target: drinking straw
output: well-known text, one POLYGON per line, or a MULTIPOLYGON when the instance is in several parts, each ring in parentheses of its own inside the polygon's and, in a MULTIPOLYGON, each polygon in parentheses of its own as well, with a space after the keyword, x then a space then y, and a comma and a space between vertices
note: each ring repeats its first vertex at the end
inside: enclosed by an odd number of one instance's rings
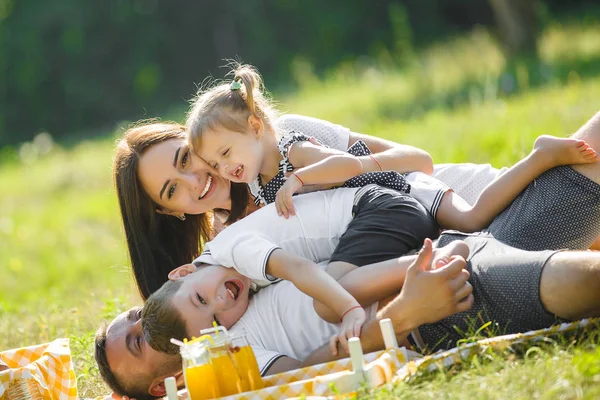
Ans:
POLYGON ((179 347, 183 347, 186 346, 186 343, 181 341, 174 338, 171 338, 170 341, 172 343, 179 346, 179 347))

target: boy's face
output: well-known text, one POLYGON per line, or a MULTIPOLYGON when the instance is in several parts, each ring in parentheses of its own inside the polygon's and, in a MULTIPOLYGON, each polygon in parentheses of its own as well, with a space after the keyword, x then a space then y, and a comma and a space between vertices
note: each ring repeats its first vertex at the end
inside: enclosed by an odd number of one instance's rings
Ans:
POLYGON ((245 312, 248 306, 250 279, 240 274, 234 269, 211 265, 207 265, 198 268, 198 270, 181 278, 183 282, 180 288, 172 299, 172 304, 182 315, 187 327, 187 332, 190 337, 200 335, 200 330, 212 327, 213 321, 229 329, 236 323, 245 312))

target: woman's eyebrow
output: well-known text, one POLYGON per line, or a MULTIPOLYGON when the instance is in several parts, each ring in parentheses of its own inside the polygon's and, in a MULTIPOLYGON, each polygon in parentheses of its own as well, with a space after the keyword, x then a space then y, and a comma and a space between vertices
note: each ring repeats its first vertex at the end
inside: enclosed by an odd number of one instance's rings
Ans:
POLYGON ((181 149, 181 147, 178 147, 176 151, 175 152, 173 162, 173 167, 176 167, 177 165, 178 156, 181 149))
MULTIPOLYGON (((176 168, 177 166, 178 157, 181 149, 181 147, 178 147, 175 152, 174 155, 173 163, 173 167, 176 168)), ((160 191, 159 196, 160 199, 162 199, 163 194, 166 188, 170 182, 170 180, 167 180, 163 185, 163 186, 160 191)))
POLYGON ((163 194, 166 188, 170 182, 170 179, 168 180, 164 183, 162 188, 161 189, 159 194, 159 198, 162 199, 163 194))

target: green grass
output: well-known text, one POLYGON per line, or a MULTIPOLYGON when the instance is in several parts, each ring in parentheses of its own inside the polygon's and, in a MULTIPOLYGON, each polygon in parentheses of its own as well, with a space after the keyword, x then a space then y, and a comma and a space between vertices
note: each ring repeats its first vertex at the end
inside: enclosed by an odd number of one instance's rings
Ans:
MULTIPOLYGON (((297 63, 295 71, 301 87, 294 95, 277 95, 282 110, 330 120, 363 132, 414 145, 428 150, 436 162, 489 162, 498 167, 512 164, 529 151, 536 136, 543 133, 565 136, 574 131, 599 109, 600 77, 591 72, 600 55, 600 29, 593 23, 562 27, 554 24, 546 30, 541 40, 541 64, 546 72, 545 78, 534 85, 529 77, 531 68, 523 64, 512 77, 506 75, 506 63, 497 46, 485 31, 475 31, 471 36, 452 39, 423 51, 402 70, 395 70, 383 55, 371 64, 346 64, 325 74, 323 80, 314 76, 306 64, 297 63), (515 83, 512 90, 502 89, 507 81, 515 83)), ((37 155, 33 144, 23 148, 21 156, 6 151, 0 152, 0 188, 0 350, 49 341, 58 337, 70 337, 80 393, 84 397, 103 394, 107 390, 99 381, 91 351, 93 333, 102 319, 108 319, 140 301, 127 266, 127 256, 111 179, 111 163, 114 135, 108 134, 105 139, 83 142, 69 150, 56 146, 45 154, 37 155)), ((599 352, 590 341, 582 343, 555 343, 524 359, 507 353, 497 354, 446 372, 432 373, 391 389, 400 398, 592 398, 598 397, 599 352)), ((390 393, 382 391, 367 395, 373 398, 386 398, 390 393)))

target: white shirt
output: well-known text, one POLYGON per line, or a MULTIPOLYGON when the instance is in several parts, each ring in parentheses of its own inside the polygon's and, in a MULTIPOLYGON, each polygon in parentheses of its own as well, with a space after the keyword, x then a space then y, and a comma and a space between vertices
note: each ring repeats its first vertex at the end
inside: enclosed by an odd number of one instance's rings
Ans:
POLYGON ((339 189, 315 192, 297 196, 293 199, 296 215, 287 219, 278 215, 274 204, 268 205, 226 228, 211 241, 206 243, 204 253, 194 261, 210 264, 231 267, 252 280, 254 288, 266 286, 277 279, 266 274, 266 265, 269 257, 275 249, 280 248, 287 252, 303 257, 318 263, 330 258, 352 218, 352 209, 358 188, 339 188, 339 189))
MULTIPOLYGON (((338 332, 338 326, 326 322, 320 318, 314 310, 312 298, 303 293, 287 280, 260 290, 251 298, 246 312, 229 331, 233 333, 244 331, 257 359, 260 371, 263 375, 276 359, 282 356, 286 356, 299 360, 303 360, 315 350, 328 342, 331 336, 338 332)), ((377 308, 377 303, 365 308, 367 320, 374 318, 377 308)))
POLYGON ((342 151, 347 151, 348 147, 350 133, 350 129, 327 121, 295 114, 285 114, 277 119, 276 124, 276 128, 281 132, 285 132, 295 130, 307 136, 314 137, 327 146, 342 151))

